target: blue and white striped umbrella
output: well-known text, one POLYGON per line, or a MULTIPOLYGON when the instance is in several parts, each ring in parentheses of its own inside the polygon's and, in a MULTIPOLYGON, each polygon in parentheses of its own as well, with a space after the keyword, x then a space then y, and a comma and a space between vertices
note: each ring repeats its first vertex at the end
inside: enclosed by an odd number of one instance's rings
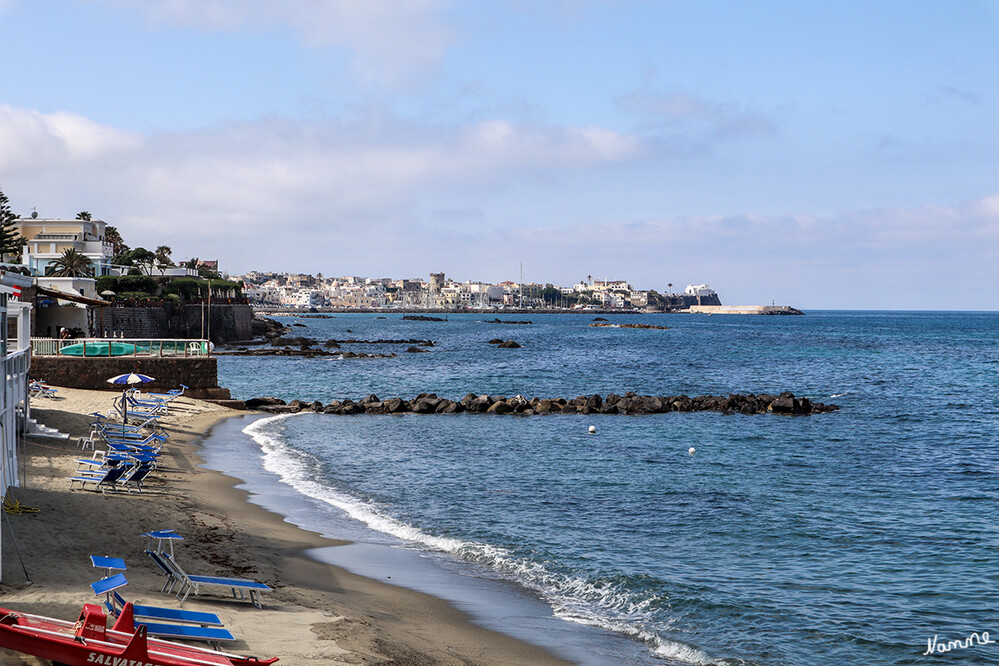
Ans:
MULTIPOLYGON (((129 385, 152 382, 154 378, 141 374, 133 372, 116 376, 107 380, 108 383, 120 385, 129 385)), ((126 422, 127 424, 127 402, 126 398, 127 390, 122 395, 120 407, 122 415, 122 419, 123 429, 126 422)))
POLYGON ((152 382, 154 378, 142 374, 134 373, 127 373, 108 379, 107 382, 112 384, 127 385, 152 382))

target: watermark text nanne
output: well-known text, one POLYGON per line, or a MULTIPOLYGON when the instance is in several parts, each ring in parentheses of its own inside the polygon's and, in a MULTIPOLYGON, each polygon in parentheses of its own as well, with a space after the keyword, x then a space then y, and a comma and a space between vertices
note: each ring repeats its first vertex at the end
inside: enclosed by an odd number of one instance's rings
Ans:
POLYGON ((994 644, 997 641, 991 639, 988 631, 980 633, 974 632, 962 639, 956 639, 943 642, 939 642, 937 634, 927 640, 927 648, 923 655, 940 654, 946 653, 958 649, 966 649, 978 645, 994 644))

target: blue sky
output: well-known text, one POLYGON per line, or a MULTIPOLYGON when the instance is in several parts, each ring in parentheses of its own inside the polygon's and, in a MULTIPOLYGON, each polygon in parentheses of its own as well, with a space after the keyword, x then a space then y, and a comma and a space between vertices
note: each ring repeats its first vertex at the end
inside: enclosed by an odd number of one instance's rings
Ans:
POLYGON ((176 258, 216 258, 232 274, 255 269, 407 277, 443 270, 457 279, 518 279, 568 284, 587 276, 629 280, 639 289, 708 282, 728 304, 779 302, 804 308, 999 309, 999 78, 999 2, 617 1, 265 0, 0 0, 0 184, 17 212, 70 217, 85 209, 115 225, 132 246, 171 245, 176 258))

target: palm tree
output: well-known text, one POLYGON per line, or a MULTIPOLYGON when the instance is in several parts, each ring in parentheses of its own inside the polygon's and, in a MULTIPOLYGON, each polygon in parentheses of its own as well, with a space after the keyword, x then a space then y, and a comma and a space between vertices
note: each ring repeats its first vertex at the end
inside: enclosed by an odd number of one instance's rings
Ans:
POLYGON ((589 275, 588 274, 587 279, 590 285, 592 285, 592 275, 589 275))
POLYGON ((122 254, 128 251, 129 247, 124 242, 116 227, 112 226, 107 226, 105 229, 105 242, 112 245, 112 251, 114 256, 122 254))
POLYGON ((92 221, 92 215, 87 211, 82 211, 77 214, 76 218, 77 220, 92 221))
POLYGON ((673 284, 672 283, 668 283, 668 295, 671 295, 672 293, 672 288, 673 284))
POLYGON ((173 265, 171 258, 172 249, 168 246, 163 245, 156 248, 155 253, 156 260, 160 265, 171 266, 173 265))
POLYGON ((71 248, 64 251, 63 255, 54 261, 51 265, 52 270, 51 275, 55 277, 88 277, 93 275, 93 269, 89 258, 71 248))

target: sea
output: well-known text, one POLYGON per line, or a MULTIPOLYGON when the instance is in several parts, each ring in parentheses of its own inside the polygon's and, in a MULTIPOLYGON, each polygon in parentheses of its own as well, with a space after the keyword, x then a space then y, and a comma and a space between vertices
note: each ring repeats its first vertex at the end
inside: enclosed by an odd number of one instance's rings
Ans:
POLYGON ((409 321, 400 314, 336 314, 329 318, 278 317, 297 335, 318 339, 431 340, 427 353, 406 353, 407 344, 343 344, 344 351, 398 354, 392 358, 330 358, 218 356, 219 382, 240 399, 262 396, 327 402, 368 396, 412 398, 422 392, 459 400, 468 393, 571 398, 590 394, 711 395, 790 392, 841 407, 838 412, 808 416, 678 413, 650 415, 253 415, 231 419, 217 427, 205 442, 206 465, 240 478, 254 500, 299 525, 353 544, 320 549, 310 554, 358 573, 446 598, 481 625, 530 641, 579 664, 854 664, 999 663, 999 313, 806 311, 805 316, 651 314, 603 315, 611 324, 648 323, 667 330, 591 326, 594 314, 451 314, 443 321, 409 321), (487 341, 514 339, 522 348, 501 349, 487 341), (530 324, 493 324, 495 318, 530 324))

